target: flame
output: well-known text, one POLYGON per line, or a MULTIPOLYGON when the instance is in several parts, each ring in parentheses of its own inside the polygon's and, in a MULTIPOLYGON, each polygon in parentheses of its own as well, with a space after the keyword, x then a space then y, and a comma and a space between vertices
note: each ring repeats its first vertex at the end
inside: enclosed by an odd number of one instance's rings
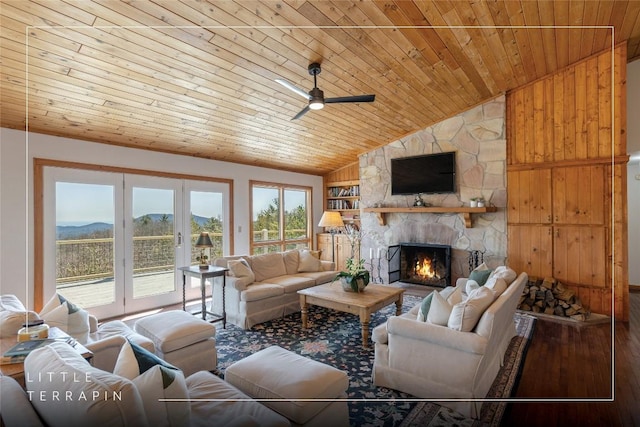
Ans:
POLYGON ((434 270, 430 259, 426 258, 422 260, 422 264, 419 260, 416 264, 415 270, 416 274, 423 278, 435 278, 436 274, 435 270, 434 270))

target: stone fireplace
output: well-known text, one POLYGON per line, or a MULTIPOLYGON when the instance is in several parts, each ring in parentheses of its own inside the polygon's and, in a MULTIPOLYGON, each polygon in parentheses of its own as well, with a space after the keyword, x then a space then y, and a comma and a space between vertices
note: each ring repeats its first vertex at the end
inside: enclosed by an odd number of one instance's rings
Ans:
POLYGON ((375 213, 361 212, 361 230, 362 234, 361 253, 384 251, 379 275, 384 284, 400 280, 399 273, 402 267, 385 261, 393 259, 395 247, 399 250, 404 241, 413 244, 446 245, 450 247, 450 265, 449 284, 455 284, 456 278, 469 276, 469 253, 482 253, 485 262, 491 267, 505 264, 507 251, 506 144, 504 131, 505 109, 505 97, 503 95, 474 108, 360 156, 359 160, 361 204, 363 208, 383 207, 404 209, 386 215, 386 221, 380 222, 375 213), (456 192, 447 194, 422 194, 423 200, 433 207, 468 207, 470 198, 482 196, 489 205, 496 208, 495 212, 474 215, 472 226, 467 226, 462 215, 454 212, 413 212, 403 210, 413 206, 415 195, 400 196, 391 194, 390 162, 394 158, 442 152, 456 151, 456 192))
POLYGON ((398 281, 423 285, 441 287, 445 287, 451 285, 451 247, 447 245, 440 245, 421 243, 402 243, 402 244, 389 248, 389 253, 393 255, 389 259, 389 274, 390 282, 398 281))

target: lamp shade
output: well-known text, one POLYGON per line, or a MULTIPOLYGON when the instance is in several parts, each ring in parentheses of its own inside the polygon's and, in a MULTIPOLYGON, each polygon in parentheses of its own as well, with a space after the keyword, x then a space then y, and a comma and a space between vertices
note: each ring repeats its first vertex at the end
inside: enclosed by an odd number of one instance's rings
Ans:
POLYGON ((345 226, 341 216, 340 212, 334 211, 325 211, 322 216, 318 225, 318 226, 323 227, 335 228, 345 226))
POLYGON ((213 247, 213 244, 209 235, 207 232, 201 232, 194 246, 200 248, 213 247))

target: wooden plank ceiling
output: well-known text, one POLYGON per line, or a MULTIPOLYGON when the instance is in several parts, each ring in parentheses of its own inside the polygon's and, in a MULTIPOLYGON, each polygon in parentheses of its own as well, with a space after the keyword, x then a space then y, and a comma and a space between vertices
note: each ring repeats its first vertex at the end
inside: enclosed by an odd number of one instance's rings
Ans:
POLYGON ((611 46, 611 25, 615 28, 615 43, 627 40, 629 60, 640 57, 640 1, 321 1, 289 0, 220 1, 170 0, 111 1, 3 0, 1 6, 1 126, 110 144, 140 148, 321 175, 356 160, 358 155, 447 118, 504 92, 527 83, 611 46), (376 94, 374 103, 329 104, 294 121, 290 119, 307 105, 307 100, 274 81, 279 77, 308 92, 314 83, 306 68, 313 61, 323 64, 317 83, 327 97, 376 94))

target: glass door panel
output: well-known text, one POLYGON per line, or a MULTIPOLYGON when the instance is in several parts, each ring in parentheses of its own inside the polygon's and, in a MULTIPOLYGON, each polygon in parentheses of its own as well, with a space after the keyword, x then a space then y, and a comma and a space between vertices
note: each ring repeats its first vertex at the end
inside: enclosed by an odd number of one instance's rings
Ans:
POLYGON ((178 286, 176 270, 177 238, 176 224, 180 224, 181 216, 176 209, 176 201, 181 199, 181 186, 179 181, 159 178, 125 175, 126 194, 131 196, 125 199, 125 214, 128 221, 125 223, 127 256, 128 263, 126 277, 131 286, 125 286, 127 312, 151 308, 181 301, 181 290, 178 286))
MULTIPOLYGON (((230 229, 229 218, 231 217, 229 209, 229 185, 215 182, 195 181, 185 181, 185 194, 187 199, 185 205, 189 221, 183 235, 191 236, 186 242, 184 265, 195 265, 199 263, 197 259, 200 255, 200 249, 195 247, 195 243, 201 232, 207 232, 212 240, 213 248, 204 249, 210 263, 216 258, 230 253, 229 240, 230 229)), ((191 277, 190 286, 187 290, 187 299, 200 298, 200 280, 191 277)))
POLYGON ((114 202, 114 187, 110 185, 86 184, 63 182, 56 182, 56 290, 64 297, 85 308, 108 304, 115 302, 114 239, 114 223, 115 219, 114 202))
POLYGON ((110 173, 59 168, 47 168, 45 172, 44 223, 45 266, 44 271, 44 298, 46 302, 56 292, 74 303, 98 316, 112 316, 124 313, 123 291, 115 285, 123 280, 123 271, 117 267, 117 260, 123 258, 123 247, 119 242, 122 231, 115 224, 122 224, 122 175, 110 173))

